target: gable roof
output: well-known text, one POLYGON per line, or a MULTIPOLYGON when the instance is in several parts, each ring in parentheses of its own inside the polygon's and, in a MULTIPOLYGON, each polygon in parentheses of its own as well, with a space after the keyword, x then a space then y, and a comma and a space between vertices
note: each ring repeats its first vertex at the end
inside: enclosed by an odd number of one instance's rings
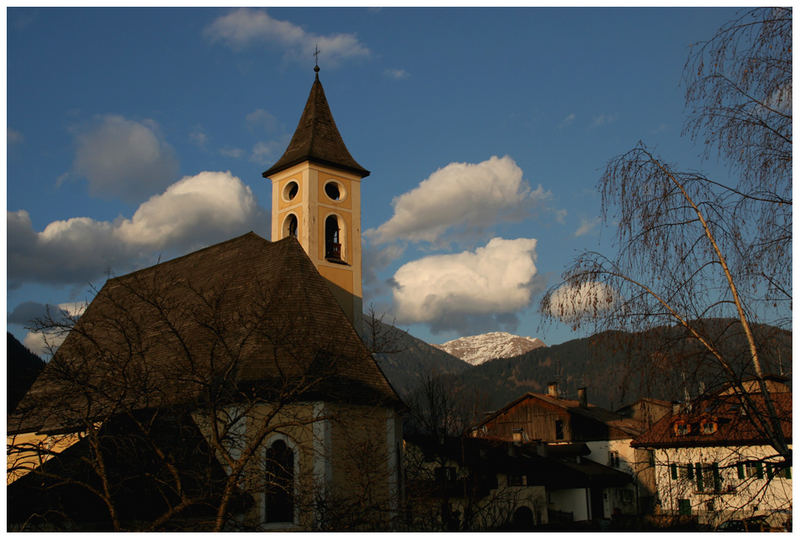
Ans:
POLYGON ((346 170, 363 178, 371 173, 359 165, 352 157, 347 149, 337 128, 317 73, 304 109, 296 129, 288 146, 281 158, 270 168, 261 175, 267 178, 275 173, 305 161, 310 161, 346 170))
MULTIPOLYGON (((662 448, 769 444, 749 415, 744 413, 738 395, 719 394, 712 397, 691 402, 691 408, 686 408, 676 414, 668 414, 658 421, 648 430, 632 441, 631 445, 635 447, 662 448), (705 418, 716 422, 718 428, 712 433, 704 433, 700 427, 705 418), (676 422, 681 422, 689 425, 689 434, 679 435, 673 427, 676 422)), ((771 394, 786 440, 791 442, 792 432, 792 400, 791 393, 784 392, 771 394)), ((754 394, 749 396, 761 414, 766 412, 762 395, 754 394)))
POLYGON ((616 413, 598 406, 588 403, 586 407, 581 406, 580 401, 576 400, 558 398, 545 394, 528 392, 496 411, 480 423, 477 427, 488 423, 527 400, 537 400, 550 407, 562 410, 565 414, 574 415, 608 426, 630 436, 634 436, 642 432, 643 427, 639 421, 623 417, 616 413))
POLYGON ((213 394, 216 400, 248 392, 270 400, 322 400, 404 407, 301 245, 291 237, 273 243, 250 233, 189 254, 106 282, 18 407, 19 414, 9 422, 9 431, 59 430, 94 415, 101 418, 114 410, 192 404, 213 394))

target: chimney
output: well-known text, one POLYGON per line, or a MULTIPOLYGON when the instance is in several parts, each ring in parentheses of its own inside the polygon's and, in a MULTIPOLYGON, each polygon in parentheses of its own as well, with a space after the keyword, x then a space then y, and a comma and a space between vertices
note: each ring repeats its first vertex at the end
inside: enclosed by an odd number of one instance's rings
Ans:
POLYGON ((556 382, 549 382, 547 386, 547 392, 548 396, 558 399, 558 383, 556 382))
POLYGON ((586 387, 582 387, 577 390, 579 405, 583 408, 588 408, 587 391, 586 387))

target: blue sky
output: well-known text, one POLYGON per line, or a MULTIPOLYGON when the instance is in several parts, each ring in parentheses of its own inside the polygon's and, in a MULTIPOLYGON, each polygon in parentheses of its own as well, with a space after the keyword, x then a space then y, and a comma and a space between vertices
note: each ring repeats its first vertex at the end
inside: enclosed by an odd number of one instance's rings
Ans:
POLYGON ((541 326, 537 308, 541 293, 583 249, 610 251, 613 230, 599 223, 600 201, 595 186, 607 161, 642 141, 668 161, 714 173, 721 165, 699 159, 701 148, 681 135, 684 116, 682 70, 691 44, 708 37, 737 12, 727 8, 381 8, 246 8, 242 10, 198 8, 9 8, 7 12, 7 310, 9 331, 35 349, 38 341, 20 324, 46 304, 67 306, 92 299, 89 284, 101 286, 109 272, 119 275, 252 230, 269 237, 270 185, 260 174, 281 156, 295 127, 313 81, 313 47, 319 43, 320 77, 342 136, 355 160, 373 173, 362 184, 366 303, 421 339, 436 343, 472 333, 506 330, 557 344, 582 335, 559 323, 541 326))

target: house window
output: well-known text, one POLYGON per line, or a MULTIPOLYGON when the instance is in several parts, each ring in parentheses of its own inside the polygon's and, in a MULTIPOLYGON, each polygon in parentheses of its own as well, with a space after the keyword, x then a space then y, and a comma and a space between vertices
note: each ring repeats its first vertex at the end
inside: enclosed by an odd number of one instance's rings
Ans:
POLYGON ((527 486, 527 479, 526 475, 508 475, 508 486, 527 486))
POLYGON ((703 434, 714 434, 717 430, 717 422, 709 419, 701 421, 701 430, 703 434))
POLYGON ((294 472, 295 458, 293 450, 287 446, 286 442, 282 440, 277 440, 267 448, 265 468, 266 472, 265 503, 265 522, 272 523, 281 522, 292 523, 294 519, 294 472))
POLYGON ((454 482, 456 479, 456 471, 454 467, 437 467, 434 472, 437 483, 450 482, 454 482))
POLYGON ((513 429, 512 430, 512 441, 515 442, 522 442, 527 439, 526 438, 524 431, 524 429, 520 428, 515 428, 513 429))
POLYGON ((340 229, 338 219, 335 215, 329 215, 325 221, 325 255, 326 259, 331 259, 337 261, 342 261, 342 246, 340 240, 340 229))
POLYGON ((652 450, 648 450, 647 452, 648 464, 649 466, 654 467, 655 465, 655 452, 652 450))
POLYGON ((681 516, 691 516, 691 504, 689 499, 678 499, 678 514, 681 516))
POLYGON ((619 455, 617 451, 609 451, 608 461, 608 465, 611 467, 618 468, 620 463, 619 459, 619 455))
POLYGON ((690 434, 691 430, 690 424, 684 421, 676 421, 673 426, 673 430, 676 436, 684 436, 690 434))
POLYGON ((695 476, 698 492, 719 492, 721 488, 721 480, 719 472, 719 468, 717 463, 708 464, 696 463, 695 468, 695 476))
POLYGON ((749 461, 737 464, 737 471, 739 479, 750 478, 756 478, 760 479, 763 478, 763 464, 759 461, 749 461))
POLYGON ((714 510, 714 500, 712 499, 705 502, 705 508, 707 512, 713 512, 714 510))
POLYGON ((564 428, 563 421, 561 420, 556 420, 555 423, 555 438, 559 440, 564 438, 564 428))

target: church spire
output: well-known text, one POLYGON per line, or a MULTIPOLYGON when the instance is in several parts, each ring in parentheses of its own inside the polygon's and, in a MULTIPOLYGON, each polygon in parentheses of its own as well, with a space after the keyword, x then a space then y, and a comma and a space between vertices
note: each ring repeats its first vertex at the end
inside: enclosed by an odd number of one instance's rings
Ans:
POLYGON ((283 156, 270 168, 261 175, 267 178, 280 171, 306 161, 310 161, 322 165, 341 169, 356 174, 363 179, 371 173, 359 165, 351 156, 336 126, 321 83, 318 76, 319 66, 315 64, 315 79, 296 130, 283 156))

